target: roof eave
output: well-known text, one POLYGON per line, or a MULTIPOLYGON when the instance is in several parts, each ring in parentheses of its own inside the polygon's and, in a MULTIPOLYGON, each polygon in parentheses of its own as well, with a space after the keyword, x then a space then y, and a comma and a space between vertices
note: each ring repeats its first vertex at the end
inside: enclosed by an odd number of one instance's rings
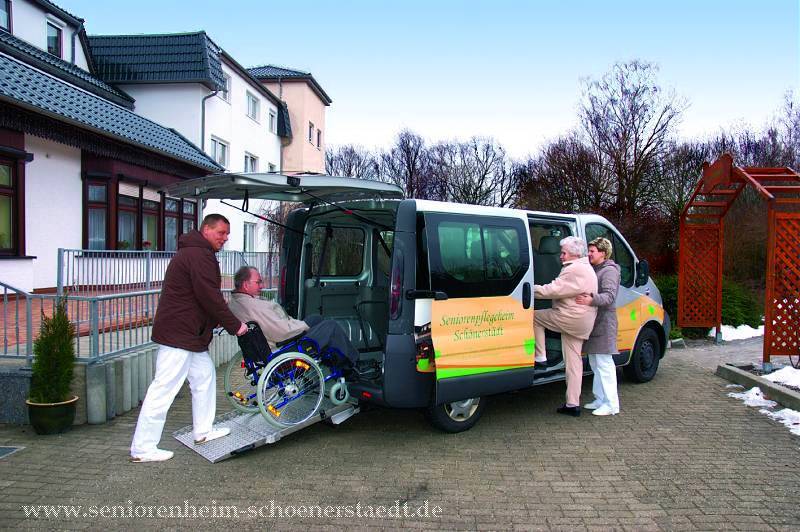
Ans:
POLYGON ((222 49, 220 49, 220 57, 222 58, 226 65, 234 69, 243 77, 248 81, 251 86, 257 90, 263 95, 272 101, 273 104, 278 105, 282 103, 278 97, 268 89, 262 85, 258 79, 251 74, 229 54, 222 49))
MULTIPOLYGON (((202 165, 197 162, 189 160, 144 144, 133 141, 129 139, 92 126, 82 122, 64 116, 31 104, 0 94, 0 101, 2 101, 16 106, 48 117, 58 121, 66 123, 85 130, 91 131, 102 136, 116 140, 125 144, 135 146, 150 152, 154 152, 167 158, 198 168, 216 171, 224 171, 224 168, 215 163, 206 165, 202 165)), ((213 162, 209 158, 209 163, 213 162)))
POLYGON ((23 51, 0 42, 0 52, 23 62, 60 80, 73 85, 128 109, 131 110, 134 108, 134 99, 125 94, 126 98, 122 97, 90 83, 80 78, 51 65, 23 51), (70 78, 65 79, 65 74, 70 78))
POLYGON ((282 76, 280 75, 270 76, 259 76, 255 78, 263 82, 298 81, 306 82, 322 101, 326 106, 330 106, 332 100, 311 74, 294 74, 282 76))

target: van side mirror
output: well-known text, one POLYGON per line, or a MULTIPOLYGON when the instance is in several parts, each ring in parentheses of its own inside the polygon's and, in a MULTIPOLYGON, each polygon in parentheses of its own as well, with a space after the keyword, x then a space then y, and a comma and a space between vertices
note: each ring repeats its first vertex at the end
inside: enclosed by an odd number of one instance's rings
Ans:
POLYGON ((635 286, 642 286, 647 284, 649 277, 649 265, 647 261, 643 259, 639 261, 636 269, 635 286))

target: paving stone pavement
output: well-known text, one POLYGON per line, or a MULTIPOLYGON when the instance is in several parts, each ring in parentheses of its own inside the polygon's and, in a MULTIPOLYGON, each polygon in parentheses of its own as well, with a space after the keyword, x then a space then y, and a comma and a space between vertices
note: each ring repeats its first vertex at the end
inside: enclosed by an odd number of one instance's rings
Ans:
MULTIPOLYGON (((727 382, 713 375, 710 364, 695 363, 710 356, 740 356, 748 345, 736 343, 668 351, 655 380, 646 384, 620 383, 622 410, 620 416, 571 418, 554 413, 564 396, 563 382, 494 397, 479 423, 471 430, 454 436, 437 432, 415 411, 369 409, 336 427, 318 424, 276 443, 214 465, 180 445, 169 433, 191 422, 189 395, 185 388, 170 413, 161 447, 176 451, 175 459, 159 464, 128 464, 128 448, 138 412, 132 411, 103 426, 79 426, 60 436, 35 436, 29 427, 0 425, 0 446, 20 445, 26 448, 0 460, 0 528, 115 529, 221 529, 334 529, 417 528, 424 529, 633 530, 669 529, 800 530, 800 440, 781 425, 726 395, 727 382), (26 517, 22 505, 81 505, 76 517, 26 517), (428 518, 402 516, 404 507, 423 512, 427 501, 428 518), (106 506, 115 506, 119 518, 96 516, 106 506), (161 506, 173 506, 173 518, 155 516, 161 506), (390 517, 368 516, 387 506, 390 517), (135 512, 152 512, 153 517, 129 518, 135 512), (344 505, 337 519, 334 505, 344 505), (393 517, 396 500, 401 517, 393 517), (188 518, 178 517, 188 506, 188 518), (318 516, 328 506, 328 518, 318 516)), ((591 394, 587 379, 583 398, 591 394)), ((227 410, 220 395, 220 412, 227 410)))

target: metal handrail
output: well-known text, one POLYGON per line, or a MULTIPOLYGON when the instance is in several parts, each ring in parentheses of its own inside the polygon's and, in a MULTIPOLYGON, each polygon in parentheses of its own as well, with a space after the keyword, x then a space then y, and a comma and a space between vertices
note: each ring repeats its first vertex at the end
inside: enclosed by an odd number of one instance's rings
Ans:
MULTIPOLYGON (((47 306, 44 302, 60 300, 66 301, 69 316, 76 328, 75 347, 80 359, 91 364, 121 355, 151 345, 150 329, 162 290, 150 290, 93 296, 46 294, 32 294, 0 281, 0 285, 4 290, 2 328, 4 334, 2 358, 25 359, 30 365, 33 354, 33 333, 32 310, 35 300, 39 302, 40 311, 44 313, 47 306), (9 353, 8 317, 9 303, 8 291, 15 292, 17 301, 24 297, 26 330, 24 342, 20 341, 19 327, 20 317, 17 304, 14 325, 15 353, 9 353), (24 343, 26 352, 21 353, 21 347, 24 343)), ((261 298, 275 298, 278 289, 263 289, 261 298)), ((228 298, 232 288, 221 289, 224 297, 228 298)))
MULTIPOLYGON (((26 365, 30 366, 32 362, 32 347, 33 343, 32 334, 32 326, 31 295, 26 291, 15 287, 6 283, 0 282, 0 286, 3 290, 3 355, 7 354, 8 350, 8 343, 7 324, 8 294, 9 290, 15 293, 16 309, 18 316, 18 304, 20 296, 24 296, 25 302, 26 326, 26 352, 25 350, 26 365)), ((15 319, 15 338, 19 339, 19 320, 15 319)), ((20 357, 19 348, 19 340, 16 344, 17 357, 20 357)))

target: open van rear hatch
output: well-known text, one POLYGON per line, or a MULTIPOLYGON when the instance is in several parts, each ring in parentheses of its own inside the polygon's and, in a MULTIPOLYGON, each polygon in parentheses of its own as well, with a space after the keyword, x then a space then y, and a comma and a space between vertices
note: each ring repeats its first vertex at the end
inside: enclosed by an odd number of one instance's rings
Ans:
POLYGON ((164 188, 168 196, 175 197, 198 196, 202 198, 219 199, 260 199, 304 203, 322 202, 329 203, 362 199, 403 199, 403 191, 399 186, 382 182, 344 177, 337 177, 318 175, 300 175, 294 176, 268 173, 227 173, 212 175, 171 184, 164 188))

